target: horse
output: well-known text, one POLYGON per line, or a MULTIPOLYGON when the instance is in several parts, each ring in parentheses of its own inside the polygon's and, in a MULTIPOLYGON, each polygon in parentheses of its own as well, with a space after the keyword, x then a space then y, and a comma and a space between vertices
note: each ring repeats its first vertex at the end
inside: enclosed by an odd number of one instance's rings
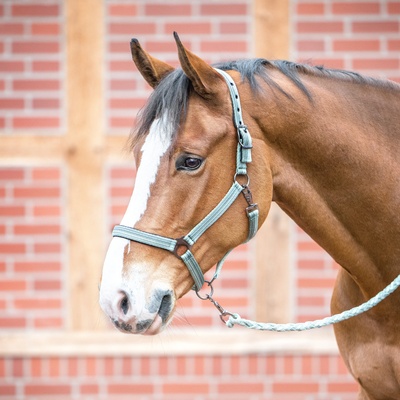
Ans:
MULTIPOLYGON (((353 72, 328 69, 285 61, 269 61, 264 59, 238 60, 212 66, 186 48, 175 33, 180 67, 176 69, 146 52, 135 38, 131 43, 132 57, 142 76, 154 90, 141 113, 131 139, 132 149, 138 168, 134 191, 120 226, 129 233, 115 233, 105 258, 100 288, 100 306, 116 327, 126 333, 153 335, 159 333, 171 322, 177 301, 192 288, 200 289, 203 274, 208 271, 232 249, 250 238, 266 219, 271 203, 275 202, 340 265, 331 300, 331 312, 338 313, 365 302, 391 282, 400 272, 400 85, 393 82, 366 77, 353 72), (232 122, 236 116, 229 86, 229 78, 237 88, 241 106, 238 125, 232 122), (251 224, 248 214, 257 211, 257 220, 251 224), (234 189, 236 198, 226 203, 226 198, 234 189)), ((379 305, 361 315, 335 325, 334 330, 340 352, 350 372, 360 385, 359 400, 399 399, 400 393, 400 294, 395 292, 379 305)))

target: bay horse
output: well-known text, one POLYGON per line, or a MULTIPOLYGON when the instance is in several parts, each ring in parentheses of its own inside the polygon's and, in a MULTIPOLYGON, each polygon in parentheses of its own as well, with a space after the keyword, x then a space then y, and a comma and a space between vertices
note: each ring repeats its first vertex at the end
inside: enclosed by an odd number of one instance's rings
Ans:
MULTIPOLYGON (((256 231, 266 218, 272 201, 276 202, 295 222, 330 254, 340 266, 331 302, 331 312, 337 313, 365 302, 391 282, 400 272, 400 84, 374 79, 350 72, 303 65, 285 61, 242 60, 211 66, 186 48, 175 34, 181 68, 176 69, 148 54, 135 39, 131 43, 132 58, 143 77, 154 89, 140 116, 138 125, 133 135, 133 151, 138 168, 134 191, 121 223, 133 236, 115 233, 106 255, 100 289, 100 306, 118 329, 127 333, 157 334, 170 323, 178 299, 194 286, 200 290, 202 274, 211 269, 229 251, 249 238, 250 224, 247 210, 253 203, 239 192, 211 223, 208 216, 221 206, 235 185, 249 191, 258 205, 256 231), (242 138, 232 119, 233 112, 229 88, 224 73, 233 80, 240 96, 242 138), (252 160, 245 161, 247 169, 238 175, 238 166, 250 148, 252 160), (251 143, 245 141, 247 132, 251 133, 251 143)), ((349 370, 360 385, 359 399, 400 399, 400 294, 396 291, 380 304, 366 313, 335 325, 335 334, 340 351, 349 370)))

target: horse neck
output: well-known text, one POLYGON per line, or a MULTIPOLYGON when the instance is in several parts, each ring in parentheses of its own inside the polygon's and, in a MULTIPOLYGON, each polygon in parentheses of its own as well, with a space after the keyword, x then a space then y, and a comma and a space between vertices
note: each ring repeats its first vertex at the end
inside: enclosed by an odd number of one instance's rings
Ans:
POLYGON ((314 77, 304 83, 312 89, 313 102, 305 101, 303 94, 297 94, 297 100, 286 101, 288 108, 281 108, 281 122, 286 117, 285 129, 281 129, 279 135, 271 139, 266 130, 265 137, 271 147, 274 191, 274 200, 316 241, 343 267, 350 273, 365 291, 375 293, 377 284, 385 284, 400 272, 400 249, 394 245, 400 241, 400 224, 396 224, 400 202, 399 178, 400 174, 397 158, 397 149, 400 143, 400 126, 398 118, 400 114, 400 91, 330 79, 318 79, 314 77))

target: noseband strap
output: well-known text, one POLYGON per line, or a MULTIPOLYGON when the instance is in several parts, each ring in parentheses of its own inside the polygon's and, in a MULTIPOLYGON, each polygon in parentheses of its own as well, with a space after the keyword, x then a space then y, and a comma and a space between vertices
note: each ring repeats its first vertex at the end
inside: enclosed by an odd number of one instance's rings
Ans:
MULTIPOLYGON (((201 268, 195 258, 191 250, 192 247, 208 228, 212 226, 229 208, 242 192, 248 204, 246 211, 249 225, 247 241, 254 237, 258 229, 258 219, 259 213, 257 204, 253 203, 251 193, 248 186, 249 182, 247 170, 247 164, 251 162, 251 158, 252 140, 247 128, 243 123, 239 94, 236 85, 230 75, 224 71, 216 69, 224 78, 229 88, 233 111, 233 121, 237 129, 238 141, 236 160, 236 170, 233 184, 225 196, 211 212, 205 217, 186 235, 180 238, 174 239, 146 232, 133 228, 121 225, 115 226, 112 233, 113 237, 118 237, 166 250, 171 252, 183 261, 188 269, 194 281, 194 290, 199 291, 204 283, 204 276, 201 268), (237 176, 243 176, 247 179, 247 183, 243 185, 237 181, 237 176)), ((228 253, 218 262, 214 279, 217 277, 228 254, 228 253)))

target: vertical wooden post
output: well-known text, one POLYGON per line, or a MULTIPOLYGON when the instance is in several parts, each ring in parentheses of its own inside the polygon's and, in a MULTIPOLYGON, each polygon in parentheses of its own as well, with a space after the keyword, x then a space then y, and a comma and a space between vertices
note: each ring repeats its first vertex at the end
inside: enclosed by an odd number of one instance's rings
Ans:
MULTIPOLYGON (((256 288, 255 292, 256 306, 256 320, 281 323, 289 321, 291 312, 290 301, 290 260, 289 256, 290 246, 290 219, 273 203, 268 218, 256 236, 256 288)), ((254 30, 255 56, 270 59, 287 59, 289 54, 289 0, 254 0, 254 30)))
POLYGON ((65 0, 66 13, 67 95, 67 132, 66 139, 67 145, 65 157, 68 169, 68 209, 67 214, 69 234, 68 262, 69 266, 69 291, 68 320, 70 330, 90 330, 102 328, 103 321, 98 305, 98 285, 103 257, 103 205, 102 168, 104 143, 103 104, 104 99, 102 74, 103 64, 103 55, 102 50, 104 41, 103 28, 103 0, 65 0))

